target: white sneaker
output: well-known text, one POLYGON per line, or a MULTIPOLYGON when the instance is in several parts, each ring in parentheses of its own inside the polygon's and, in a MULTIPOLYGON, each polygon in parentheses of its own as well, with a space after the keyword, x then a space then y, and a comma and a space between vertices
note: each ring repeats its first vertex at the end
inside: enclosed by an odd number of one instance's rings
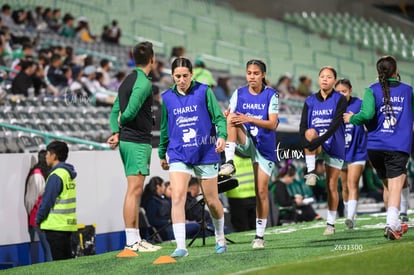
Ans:
POLYGON ((253 240, 252 243, 252 248, 255 249, 263 249, 265 248, 264 244, 264 240, 262 239, 257 238, 253 240))
POLYGON ((334 226, 330 225, 327 225, 327 226, 323 234, 323 235, 327 236, 328 235, 333 235, 335 234, 335 230, 334 226))
POLYGON ((306 181, 305 182, 307 186, 315 186, 318 179, 319 179, 317 175, 315 173, 311 172, 307 174, 304 177, 306 181))
POLYGON ((162 248, 161 246, 154 245, 150 243, 145 240, 141 240, 143 241, 139 242, 139 252, 151 252, 156 251, 162 248))
POLYGON ((233 161, 228 161, 230 162, 225 163, 220 167, 219 174, 221 176, 229 176, 233 175, 236 171, 236 170, 232 162, 233 161))
POLYGON ((155 246, 151 244, 144 240, 140 241, 142 242, 137 242, 132 245, 126 245, 125 248, 126 249, 136 252, 154 252, 162 248, 159 246, 155 246))

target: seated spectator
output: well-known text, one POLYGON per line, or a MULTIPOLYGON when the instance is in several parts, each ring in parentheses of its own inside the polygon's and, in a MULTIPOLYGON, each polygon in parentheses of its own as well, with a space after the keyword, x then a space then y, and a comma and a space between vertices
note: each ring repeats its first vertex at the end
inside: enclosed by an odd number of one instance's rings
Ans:
MULTIPOLYGON (((204 199, 199 197, 201 193, 200 184, 198 178, 192 177, 189 182, 187 196, 185 206, 186 218, 187 222, 196 223, 206 227, 206 236, 210 236, 214 235, 214 228, 210 214, 203 206, 204 205, 200 203, 200 199, 204 199), (201 224, 203 213, 204 215, 204 225, 201 224)), ((188 233, 187 236, 188 238, 188 233)))
POLYGON ((59 33, 60 30, 62 26, 61 23, 61 10, 59 9, 54 9, 52 12, 52 20, 51 20, 49 25, 48 26, 51 30, 57 33, 59 33))
POLYGON ((63 25, 61 29, 59 34, 64 37, 70 38, 74 38, 76 37, 74 25, 74 17, 70 14, 68 13, 64 15, 63 20, 63 25))
POLYGON ((72 65, 72 79, 70 80, 69 91, 70 89, 72 95, 77 98, 85 98, 89 95, 81 80, 82 77, 84 72, 82 67, 78 65, 74 65, 73 67, 72 65))
POLYGON ((101 40, 102 42, 111 43, 110 33, 110 29, 108 25, 104 25, 102 31, 101 36, 101 40))
POLYGON ((311 88, 312 86, 312 79, 306 76, 301 76, 299 79, 299 85, 297 91, 299 95, 303 97, 307 97, 312 94, 311 88))
POLYGON ((58 89, 60 89, 68 86, 68 79, 64 74, 62 70, 62 61, 61 56, 57 54, 53 54, 52 56, 50 65, 47 72, 47 78, 50 84, 58 89))
POLYGON ((30 96, 29 95, 29 89, 33 89, 33 93, 34 95, 33 79, 32 77, 36 70, 36 65, 33 60, 22 60, 21 63, 21 70, 13 80, 12 82, 11 93, 17 95, 22 95, 26 97, 30 96))
POLYGON ((89 23, 87 19, 83 17, 82 17, 78 19, 78 25, 75 30, 76 36, 77 37, 83 41, 86 42, 90 43, 95 42, 96 38, 91 32, 89 28, 89 23))
POLYGON ((105 88, 108 87, 109 84, 111 80, 110 74, 109 73, 113 66, 112 62, 105 58, 102 58, 100 62, 100 67, 96 71, 102 73, 103 77, 103 79, 102 83, 105 88))
POLYGON ((14 27, 14 21, 11 15, 12 15, 12 10, 10 5, 8 4, 3 4, 2 9, 2 11, 0 15, 2 19, 2 25, 8 27, 8 28, 13 27, 14 27))
POLYGON ((164 241, 174 239, 174 236, 171 224, 171 201, 164 195, 166 188, 166 186, 163 179, 157 176, 151 178, 145 186, 142 197, 141 201, 141 205, 145 210, 147 215, 148 221, 159 233, 161 237, 164 241))
POLYGON ((291 97, 296 96, 296 91, 294 87, 292 85, 292 77, 290 74, 286 74, 282 76, 281 76, 278 81, 275 87, 275 88, 279 93, 279 97, 281 98, 285 98, 287 99, 291 97))
POLYGON ((115 74, 115 79, 112 80, 108 85, 108 89, 111 91, 118 91, 118 89, 123 80, 124 80, 126 76, 125 72, 121 71, 120 71, 115 74))
POLYGON ((13 61, 11 65, 11 69, 14 70, 19 71, 21 67, 20 66, 19 64, 21 59, 33 59, 34 53, 34 47, 31 43, 27 42, 23 44, 22 47, 13 52, 13 61))
POLYGON ((25 28, 26 26, 25 27, 27 16, 27 12, 23 9, 17 9, 12 12, 12 18, 14 22, 14 25, 21 28, 25 28))
POLYGON ((223 110, 227 109, 229 105, 230 95, 231 97, 230 84, 230 77, 224 76, 226 77, 219 77, 217 82, 217 86, 213 87, 213 91, 219 104, 222 109, 223 110))
POLYGON ((217 85, 211 72, 207 69, 205 64, 202 58, 198 57, 195 61, 193 71, 193 79, 201 83, 206 84, 211 88, 217 85))
POLYGON ((311 205, 305 201, 303 195, 289 193, 288 186, 294 182, 296 175, 296 169, 291 163, 287 162, 284 166, 280 168, 279 173, 271 189, 274 193, 275 204, 279 207, 291 207, 291 209, 280 209, 280 216, 279 220, 288 220, 301 222, 306 221, 320 220, 321 218, 315 211, 311 205))
POLYGON ((118 22, 117 20, 113 20, 111 24, 111 26, 109 34, 109 38, 111 43, 118 44, 122 34, 122 32, 119 26, 118 27, 118 22))
POLYGON ((158 60, 156 60, 156 61, 153 65, 153 67, 149 75, 150 78, 151 76, 151 81, 154 82, 161 82, 165 81, 165 78, 171 79, 171 75, 167 73, 164 72, 164 64, 162 61, 158 60))
POLYGON ((186 51, 184 47, 182 46, 174 46, 173 48, 172 46, 170 57, 170 64, 178 57, 184 57, 186 53, 186 51))

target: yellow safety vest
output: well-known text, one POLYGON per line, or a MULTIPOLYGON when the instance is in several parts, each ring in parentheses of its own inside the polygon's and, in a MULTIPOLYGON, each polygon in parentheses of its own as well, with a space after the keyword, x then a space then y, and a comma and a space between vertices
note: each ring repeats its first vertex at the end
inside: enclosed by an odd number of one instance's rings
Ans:
POLYGON ((50 176, 54 174, 58 176, 62 181, 63 186, 62 191, 56 199, 55 204, 50 211, 46 219, 41 223, 40 228, 43 230, 66 231, 77 231, 76 201, 76 184, 75 180, 71 178, 70 173, 66 169, 62 168, 58 168, 51 172, 46 182, 46 186, 50 176))
POLYGON ((250 158, 242 158, 236 155, 235 155, 233 159, 236 170, 235 178, 238 180, 239 186, 225 193, 228 198, 238 198, 238 199, 255 197, 256 195, 255 191, 254 178, 254 173, 252 163, 250 158))

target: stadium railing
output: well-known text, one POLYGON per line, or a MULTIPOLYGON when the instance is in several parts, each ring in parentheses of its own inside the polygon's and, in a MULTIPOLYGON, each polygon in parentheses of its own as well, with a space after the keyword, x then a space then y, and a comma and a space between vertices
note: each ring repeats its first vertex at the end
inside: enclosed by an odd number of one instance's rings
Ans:
POLYGON ((62 136, 47 132, 45 132, 16 125, 0 122, 0 127, 4 127, 13 130, 37 135, 42 136, 46 139, 45 140, 46 145, 49 144, 51 139, 61 140, 73 143, 81 144, 91 146, 94 148, 106 150, 110 150, 109 145, 100 143, 86 140, 72 137, 64 136, 62 136))

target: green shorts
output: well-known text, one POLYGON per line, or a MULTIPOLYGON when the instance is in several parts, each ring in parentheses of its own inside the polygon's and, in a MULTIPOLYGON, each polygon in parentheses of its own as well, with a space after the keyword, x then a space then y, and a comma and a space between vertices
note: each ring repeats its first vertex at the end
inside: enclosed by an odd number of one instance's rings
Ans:
POLYGON ((119 145, 119 149, 121 157, 123 163, 126 176, 138 175, 139 174, 147 176, 149 173, 150 162, 152 151, 152 147, 150 144, 130 142, 124 141, 120 141, 119 145))
POLYGON ((253 163, 258 163, 258 164, 262 171, 264 171, 267 175, 271 176, 274 168, 275 166, 275 162, 265 159, 258 150, 255 146, 251 137, 249 133, 246 130, 246 144, 242 145, 241 144, 237 144, 236 150, 240 152, 242 154, 250 157, 253 163))
POLYGON ((324 160, 325 164, 331 167, 336 168, 340 170, 341 170, 344 164, 344 160, 338 158, 334 158, 328 155, 326 152, 323 151, 318 155, 317 159, 324 160))
POLYGON ((218 175, 218 167, 219 167, 218 163, 201 165, 188 165, 182 162, 174 162, 169 165, 169 172, 182 172, 190 174, 194 174, 197 178, 205 179, 212 178, 216 178, 218 175))

